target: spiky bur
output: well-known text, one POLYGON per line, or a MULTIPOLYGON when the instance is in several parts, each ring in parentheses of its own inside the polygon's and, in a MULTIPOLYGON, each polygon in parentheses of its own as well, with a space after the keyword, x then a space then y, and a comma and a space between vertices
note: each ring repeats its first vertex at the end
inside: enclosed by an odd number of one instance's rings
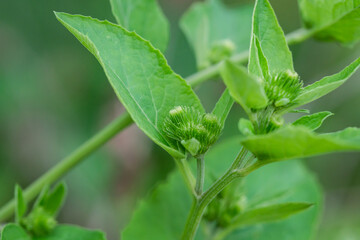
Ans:
POLYGON ((277 108, 286 106, 292 103, 295 98, 300 94, 303 84, 299 77, 297 73, 287 70, 276 75, 264 81, 265 87, 264 85, 265 92, 270 102, 273 106, 277 108))
POLYGON ((216 116, 212 114, 203 114, 198 111, 194 107, 178 106, 171 110, 170 109, 169 115, 165 118, 163 130, 167 136, 169 138, 179 147, 183 148, 193 156, 198 156, 204 154, 208 150, 210 146, 214 144, 218 138, 221 132, 222 127, 216 116))
POLYGON ((301 92, 303 84, 299 77, 297 73, 287 70, 267 79, 265 79, 264 84, 264 89, 267 96, 269 100, 269 105, 264 109, 255 112, 256 123, 254 127, 256 134, 265 134, 270 132, 282 126, 284 121, 281 115, 277 114, 277 111, 288 107, 292 105, 297 97, 301 92))

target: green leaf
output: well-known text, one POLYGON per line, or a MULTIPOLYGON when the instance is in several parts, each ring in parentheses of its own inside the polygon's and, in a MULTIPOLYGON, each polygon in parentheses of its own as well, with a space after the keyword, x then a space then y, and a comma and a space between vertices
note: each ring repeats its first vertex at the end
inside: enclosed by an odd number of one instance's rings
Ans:
POLYGON ((40 193, 37 197, 32 209, 33 210, 37 208, 43 204, 46 198, 46 197, 48 194, 50 188, 48 184, 46 185, 42 188, 42 189, 40 193))
POLYGON ((18 185, 16 185, 15 188, 15 200, 16 204, 15 213, 15 219, 16 223, 19 223, 22 218, 25 214, 27 209, 27 204, 24 198, 22 190, 20 186, 18 185))
POLYGON ((99 231, 85 229, 77 226, 67 225, 58 225, 49 235, 42 237, 34 237, 33 240, 106 240, 105 234, 99 231))
POLYGON ((112 11, 118 23, 125 28, 130 31, 134 31, 138 34, 145 39, 149 40, 156 48, 163 52, 165 51, 168 43, 169 35, 169 24, 157 1, 158 0, 110 0, 112 11))
POLYGON ((360 1, 356 0, 326 0, 328 1, 299 0, 299 5, 304 23, 307 28, 315 29, 317 38, 324 40, 334 40, 346 44, 353 44, 359 40, 360 40, 360 20, 359 16, 360 12, 360 1))
POLYGON ((41 204, 45 211, 49 213, 51 215, 56 215, 62 206, 65 199, 67 190, 66 187, 65 183, 60 183, 62 184, 57 185, 52 192, 47 194, 42 204, 41 204))
POLYGON ((360 2, 357 0, 325 0, 327 1, 321 0, 298 0, 299 5, 304 22, 308 28, 318 28, 329 24, 335 21, 345 15, 349 12, 360 5, 360 2))
POLYGON ((325 119, 334 114, 328 111, 322 111, 324 112, 320 112, 310 115, 303 116, 292 123, 292 125, 297 126, 303 126, 313 131, 319 128, 322 124, 325 119))
MULTIPOLYGON (((308 203, 296 202, 290 202, 286 203, 279 203, 259 208, 247 210, 236 217, 235 219, 229 227, 219 232, 215 239, 224 239, 228 235, 229 235, 237 229, 242 228, 240 227, 264 223, 269 223, 286 219, 293 215, 297 214, 307 209, 313 205, 308 203)), ((225 239, 237 239, 229 237, 225 239)))
POLYGON ((262 51, 258 38, 255 36, 253 36, 251 48, 251 54, 252 58, 251 59, 251 63, 249 63, 249 72, 263 79, 268 79, 270 76, 268 63, 262 51))
POLYGON ((186 81, 172 71, 163 55, 155 49, 147 42, 134 33, 129 32, 123 28, 105 21, 101 21, 87 17, 62 13, 56 13, 57 17, 62 24, 79 39, 79 40, 98 60, 102 66, 106 74, 118 97, 123 104, 134 121, 152 140, 168 152, 174 157, 179 158, 183 158, 183 153, 171 146, 162 128, 163 122, 170 110, 177 106, 192 106, 203 114, 204 110, 198 98, 186 81))
POLYGON ((268 73, 272 76, 290 69, 294 72, 293 65, 292 55, 287 45, 283 30, 281 29, 274 12, 268 0, 257 0, 255 6, 253 16, 252 37, 250 49, 249 64, 249 72, 259 77, 263 77, 259 73, 259 66, 261 70, 268 68, 268 73))
POLYGON ((180 20, 180 25, 195 53, 196 60, 198 68, 203 68, 208 66, 213 63, 218 62, 236 53, 239 53, 247 50, 250 39, 252 5, 242 5, 238 7, 233 7, 227 6, 220 0, 208 0, 203 2, 195 2, 180 20))
POLYGON ((1 233, 1 240, 31 240, 31 237, 27 234, 25 230, 23 230, 20 226, 16 224, 10 223, 11 224, 7 224, 3 229, 1 233))
POLYGON ((229 90, 232 97, 248 112, 252 108, 259 109, 267 106, 268 99, 267 98, 260 79, 248 74, 246 69, 241 66, 237 66, 232 63, 226 60, 221 70, 221 75, 225 83, 229 90))
POLYGON ((288 111, 290 112, 288 113, 304 113, 308 114, 311 112, 307 109, 292 109, 288 111))
POLYGON ((335 22, 317 33, 316 37, 322 40, 331 40, 336 41, 342 43, 346 45, 353 45, 360 40, 360 7, 358 6, 357 8, 351 11, 339 19, 335 22))
POLYGON ((224 127, 225 122, 230 111, 233 105, 234 101, 230 94, 228 89, 225 89, 225 90, 220 98, 216 104, 212 112, 218 119, 222 127, 223 125, 224 127))
POLYGON ((313 205, 309 203, 295 202, 290 202, 288 203, 281 203, 263 207, 259 208, 253 209, 248 210, 236 217, 233 224, 238 226, 249 225, 282 220, 307 209, 313 205))
MULTIPOLYGON (((300 161, 289 161, 268 165, 254 172, 244 179, 242 190, 246 200, 246 207, 249 206, 261 207, 255 204, 260 202, 265 206, 270 200, 272 204, 298 201, 315 203, 314 207, 308 210, 281 221, 275 223, 263 224, 257 225, 261 227, 255 229, 247 227, 239 229, 235 229, 234 234, 238 231, 252 232, 252 235, 245 238, 230 238, 228 239, 266 240, 269 235, 271 240, 278 240, 280 235, 286 237, 280 239, 304 240, 308 240, 313 233, 318 223, 318 218, 320 214, 322 198, 319 186, 316 180, 305 168, 300 161), (283 197, 279 198, 279 192, 283 197), (285 197, 283 192, 287 192, 285 197)), ((150 196, 140 203, 131 220, 122 234, 122 239, 126 240, 141 239, 153 240, 166 239, 179 239, 183 230, 184 225, 191 206, 191 198, 185 185, 178 172, 174 172, 168 177, 167 181, 157 186, 150 196)), ((206 156, 207 169, 206 174, 206 187, 223 174, 237 154, 239 139, 232 139, 212 148, 206 156)), ((207 231, 215 225, 206 221, 202 221, 195 240, 204 240, 213 239, 213 235, 207 231)))
POLYGON ((131 221, 122 233, 122 240, 146 239, 148 240, 171 239, 180 239, 183 229, 185 226, 186 218, 191 206, 191 198, 187 189, 183 182, 180 174, 177 171, 175 174, 171 174, 165 183, 160 184, 145 201, 140 202, 132 217, 131 221))
POLYGON ((348 66, 340 72, 330 76, 325 77, 322 79, 304 88, 299 96, 295 100, 295 107, 303 105, 313 101, 329 93, 337 88, 347 81, 360 66, 360 58, 358 58, 348 66))
MULTIPOLYGON (((300 161, 293 161, 281 162, 270 164, 250 174, 245 180, 245 191, 249 205, 263 199, 269 199, 270 202, 272 197, 276 199, 279 194, 286 192, 286 195, 281 198, 276 200, 271 204, 284 204, 290 202, 309 202, 314 203, 314 206, 305 211, 301 212, 281 221, 271 222, 237 229, 228 235, 224 240, 236 240, 240 239, 259 240, 277 240, 281 239, 302 240, 314 239, 315 234, 320 220, 322 205, 322 196, 321 189, 314 175, 307 170, 300 161)), ((267 201, 262 204, 267 205, 267 201)))
POLYGON ((354 128, 348 128, 339 132, 324 134, 316 134, 307 128, 298 126, 292 126, 290 125, 266 135, 256 135, 245 138, 241 141, 244 146, 257 156, 259 160, 268 161, 277 161, 295 158, 300 158, 323 154, 334 152, 347 151, 360 151, 360 129, 354 128))

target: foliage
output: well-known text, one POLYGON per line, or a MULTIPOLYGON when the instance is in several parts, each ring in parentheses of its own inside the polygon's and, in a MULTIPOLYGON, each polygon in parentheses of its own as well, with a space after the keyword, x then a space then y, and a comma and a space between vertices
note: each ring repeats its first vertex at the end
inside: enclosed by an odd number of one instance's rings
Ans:
MULTIPOLYGON (((285 123, 284 115, 293 112, 305 112, 296 108, 313 101, 331 92, 346 82, 360 66, 360 57, 341 71, 305 87, 300 77, 294 69, 292 56, 286 37, 268 0, 256 0, 252 17, 248 5, 231 8, 220 0, 210 0, 194 4, 182 18, 180 25, 194 50, 198 68, 206 68, 198 75, 213 76, 212 71, 220 74, 227 88, 217 102, 212 112, 207 114, 197 95, 186 80, 172 70, 162 52, 166 49, 169 31, 167 21, 155 0, 111 0, 113 13, 119 25, 85 16, 56 12, 56 17, 98 60, 117 96, 129 114, 110 127, 84 147, 75 153, 75 157, 66 159, 64 171, 71 169, 76 163, 96 149, 100 142, 105 142, 130 123, 130 117, 145 134, 174 158, 179 170, 171 173, 166 181, 158 186, 146 200, 140 203, 130 223, 122 233, 123 239, 215 239, 284 239, 307 240, 314 236, 322 205, 322 193, 316 180, 299 161, 279 162, 285 160, 341 151, 360 151, 360 128, 350 128, 332 133, 319 134, 315 132, 332 113, 326 111, 303 116, 291 123, 285 123), (212 148, 220 136, 233 103, 238 102, 248 117, 239 119, 239 137, 212 148), (247 54, 246 42, 250 42, 248 68, 238 65, 236 59, 247 54)), ((1 240, 94 239, 105 240, 103 233, 57 223, 56 217, 63 203, 66 192, 65 184, 59 184, 51 192, 48 186, 38 195, 38 187, 35 183, 35 187, 23 193, 18 185, 15 189, 15 201, 5 208, 4 213, 15 207, 15 223, 9 223, 2 229, 1 240), (31 210, 27 213, 32 194, 39 196, 31 210)), ((298 0, 305 27, 299 39, 314 36, 319 39, 336 41, 347 44, 353 44, 359 40, 359 0, 329 1, 298 0)), ((60 176, 57 167, 44 178, 49 185, 60 176)))
POLYGON ((148 40, 158 49, 163 52, 166 50, 169 36, 169 25, 168 21, 164 15, 156 0, 110 0, 111 5, 113 14, 116 19, 118 24, 130 31, 134 31, 144 38, 148 40))
MULTIPOLYGON (((251 174, 240 183, 236 182, 221 194, 223 200, 218 208, 216 203, 210 205, 207 213, 196 239, 238 239, 241 235, 246 239, 268 239, 269 234, 274 237, 279 236, 292 236, 292 240, 309 239, 317 225, 322 203, 321 191, 317 181, 299 161, 291 161, 284 163, 279 163, 267 166, 251 174), (215 224, 215 220, 210 215, 216 215, 215 219, 220 219, 226 227, 215 224), (303 213, 292 216, 299 210, 307 209, 310 203, 315 204, 303 213), (225 201, 230 199, 236 205, 232 209, 230 203, 225 201), (211 235, 216 233, 219 238, 212 238, 211 235), (238 213, 234 215, 228 214, 234 211, 238 213), (299 225, 295 230, 292 225, 299 225), (250 237, 256 233, 257 238, 250 237), (274 214, 269 214, 274 208, 274 214), (264 216, 264 212, 269 213, 264 216), (245 216, 248 222, 244 219, 245 216)), ((191 198, 187 192, 185 184, 181 181, 181 177, 177 172, 173 172, 165 182, 159 185, 145 200, 140 202, 129 224, 122 234, 123 239, 178 239, 183 229, 187 214, 191 206, 191 198)), ((206 177, 208 186, 226 170, 227 166, 231 164, 231 160, 236 156, 237 152, 238 139, 232 139, 219 144, 207 154, 206 161, 208 169, 206 177)))
POLYGON ((333 0, 325 1, 319 0, 315 1, 309 0, 299 0, 299 5, 305 26, 310 29, 314 29, 317 33, 317 37, 323 40, 328 40, 336 41, 348 45, 352 45, 360 40, 360 36, 359 32, 360 28, 359 24, 360 22, 359 16, 360 10, 360 1, 356 0, 349 0, 343 1, 333 0))
POLYGON ((251 19, 252 6, 248 5, 244 5, 236 8, 227 6, 220 0, 209 0, 207 1, 194 3, 181 19, 180 26, 194 50, 198 68, 204 68, 210 65, 248 49, 248 42, 250 41, 251 19))
POLYGON ((76 226, 66 225, 57 225, 56 216, 63 204, 66 193, 66 187, 63 182, 55 187, 51 192, 49 187, 44 187, 34 204, 31 211, 25 216, 28 206, 24 199, 22 189, 18 186, 15 187, 16 210, 15 208, 16 216, 16 223, 9 223, 1 230, 1 240, 70 240, 74 239, 85 240, 106 240, 104 234, 98 231, 87 230, 76 226))

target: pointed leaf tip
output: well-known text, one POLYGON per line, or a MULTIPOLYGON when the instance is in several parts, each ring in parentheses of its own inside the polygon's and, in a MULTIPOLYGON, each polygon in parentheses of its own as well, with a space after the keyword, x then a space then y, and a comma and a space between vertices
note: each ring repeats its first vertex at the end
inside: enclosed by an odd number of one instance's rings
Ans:
POLYGON ((325 119, 326 119, 334 114, 328 111, 323 111, 325 112, 319 112, 311 115, 307 115, 300 118, 293 122, 292 125, 297 126, 304 126, 313 131, 317 129, 321 126, 325 119))

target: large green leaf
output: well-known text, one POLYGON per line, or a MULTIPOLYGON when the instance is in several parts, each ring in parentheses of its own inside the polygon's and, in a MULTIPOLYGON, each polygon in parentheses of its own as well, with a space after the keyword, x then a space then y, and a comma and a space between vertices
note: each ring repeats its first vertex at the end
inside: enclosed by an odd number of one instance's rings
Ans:
POLYGON ((287 45, 283 30, 281 29, 274 12, 268 0, 256 0, 253 16, 252 37, 250 49, 249 64, 249 72, 262 78, 263 76, 259 74, 259 66, 264 70, 266 60, 268 70, 270 75, 274 75, 287 70, 293 70, 293 64, 292 55, 287 45))
POLYGON ((315 100, 329 93, 337 88, 347 81, 360 66, 360 58, 358 58, 348 66, 338 73, 330 76, 325 77, 322 79, 304 88, 299 96, 295 100, 295 106, 300 106, 306 104, 315 100))
POLYGON ((270 164, 249 175, 245 180, 245 191, 249 205, 257 204, 266 205, 269 200, 272 204, 279 203, 283 203, 299 201, 314 203, 314 206, 302 212, 292 216, 284 220, 280 221, 263 224, 259 224, 236 230, 227 236, 224 240, 236 240, 240 239, 259 240, 306 240, 313 239, 320 219, 322 206, 322 195, 321 190, 315 178, 300 162, 293 160, 294 161, 281 162, 270 164))
POLYGON ((219 61, 233 54, 242 52, 248 49, 248 44, 250 40, 252 6, 248 5, 244 5, 237 7, 226 6, 222 0, 208 0, 207 1, 194 3, 181 19, 180 26, 194 50, 198 67, 202 68, 206 67, 212 63, 219 61))
POLYGON ((322 111, 324 112, 320 112, 313 114, 304 116, 298 119, 292 123, 292 125, 297 126, 304 126, 313 131, 317 129, 321 126, 325 119, 332 115, 333 115, 333 113, 326 111, 322 111))
MULTIPOLYGON (((275 223, 270 223, 257 225, 255 235, 245 238, 225 238, 228 239, 244 239, 253 240, 257 239, 266 240, 269 235, 274 236, 270 239, 308 240, 316 228, 322 199, 320 190, 316 180, 304 167, 299 161, 289 161, 271 164, 260 169, 246 177, 243 182, 242 190, 246 200, 245 209, 249 209, 264 207, 269 204, 278 204, 298 201, 314 203, 313 207, 301 213, 275 223), (273 238, 278 234, 279 238, 273 238), (286 236, 286 238, 281 238, 281 236, 286 236)), ((159 185, 148 198, 140 203, 129 224, 122 234, 122 239, 127 240, 139 239, 156 240, 178 239, 181 235, 191 204, 191 198, 179 173, 177 172, 171 174, 166 182, 159 185)), ((206 188, 227 169, 237 154, 238 148, 238 139, 232 139, 211 149, 206 157, 206 188)), ((196 237, 197 240, 210 240, 214 237, 209 233, 209 229, 213 225, 203 221, 196 237)), ((239 231, 254 232, 253 227, 246 227, 241 230, 235 229, 234 235, 239 231)))
POLYGON ((360 40, 360 8, 359 6, 348 13, 329 26, 318 32, 316 36, 320 39, 329 40, 333 40, 350 46, 354 44, 360 40))
POLYGON ((261 82, 260 78, 250 75, 244 67, 235 65, 229 61, 225 61, 223 66, 221 70, 221 75, 225 83, 229 90, 232 97, 248 112, 250 108, 259 109, 267 106, 268 100, 261 82))
POLYGON ((335 40, 347 44, 352 44, 360 40, 360 0, 299 0, 299 5, 304 23, 306 27, 316 29, 318 38, 328 40, 335 40))
POLYGON ((169 24, 161 9, 156 0, 110 0, 112 11, 118 23, 122 26, 130 31, 134 31, 138 34, 144 38, 148 40, 157 48, 163 52, 165 51, 168 43, 169 35, 169 24))
POLYGON ((33 240, 106 240, 105 234, 99 231, 85 229, 77 226, 67 225, 58 225, 48 236, 42 237, 34 237, 33 240))
POLYGON ((19 225, 10 223, 5 226, 1 233, 1 240, 31 240, 31 238, 19 225))
POLYGON ((348 128, 338 132, 323 134, 317 134, 305 127, 295 126, 290 125, 266 135, 255 135, 245 138, 241 141, 243 145, 258 157, 258 159, 265 161, 277 161, 295 158, 304 157, 334 152, 347 151, 360 151, 360 129, 356 128, 348 128))
POLYGON ((133 214, 133 216, 129 224, 122 233, 122 240, 128 240, 140 239, 153 240, 180 239, 183 229, 185 226, 186 218, 191 206, 191 198, 187 189, 180 175, 177 171, 175 174, 171 174, 165 183, 160 184, 146 200, 141 202, 133 214))
POLYGON ((149 44, 133 32, 129 32, 123 28, 105 21, 101 21, 87 17, 62 13, 56 13, 57 18, 69 31, 73 33, 86 48, 98 59, 104 70, 119 99, 124 105, 134 121, 151 139, 175 157, 183 157, 182 153, 172 148, 165 135, 162 129, 164 119, 168 114, 170 110, 177 106, 192 106, 201 112, 205 112, 198 98, 186 81, 172 71, 163 55, 149 44))

